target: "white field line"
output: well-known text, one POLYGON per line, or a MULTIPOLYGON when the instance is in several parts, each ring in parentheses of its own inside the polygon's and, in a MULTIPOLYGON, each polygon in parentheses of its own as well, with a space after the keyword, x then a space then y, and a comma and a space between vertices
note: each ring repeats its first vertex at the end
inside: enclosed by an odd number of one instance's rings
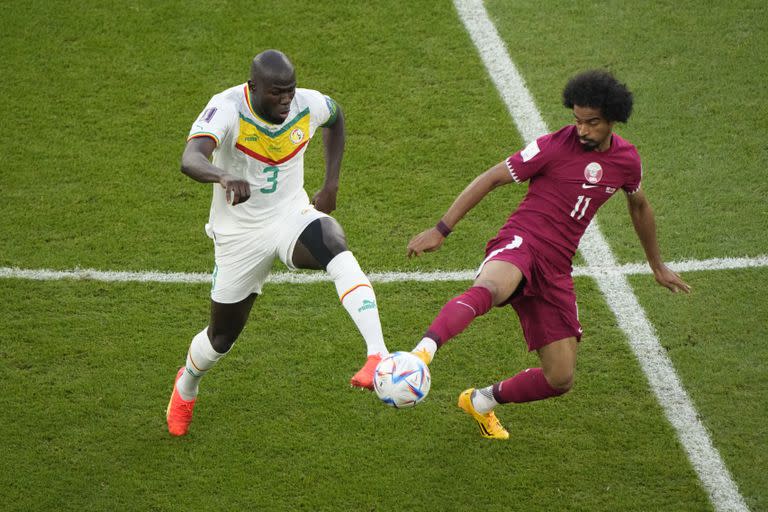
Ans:
MULTIPOLYGON (((587 276, 595 278, 624 331, 656 396, 677 433, 716 510, 748 510, 745 503, 692 405, 644 312, 627 281, 626 275, 651 273, 646 264, 632 264, 618 265, 595 220, 583 238, 580 248, 588 266, 574 268, 573 276, 587 276)), ((474 0, 454 0, 456 7, 515 123, 526 142, 548 131, 523 81, 509 57, 505 47, 481 2, 474 0)), ((196 283, 209 283, 212 277, 206 273, 120 272, 80 269, 59 271, 0 267, 0 278, 14 278, 36 280, 58 280, 63 279, 120 282, 196 283)), ((751 258, 727 258, 671 263, 670 267, 679 272, 733 269, 768 266, 768 254, 751 258)), ((473 279, 474 270, 450 272, 389 272, 368 274, 372 282, 422 281, 460 281, 473 279)), ((309 283, 329 280, 325 273, 275 273, 268 280, 273 283, 309 283)))
MULTIPOLYGON (((613 271, 601 272, 597 269, 614 269, 618 266, 615 257, 599 229, 597 219, 593 219, 580 244, 580 250, 585 259, 619 324, 626 334, 652 389, 679 438, 716 511, 747 511, 748 509, 718 451, 714 446, 691 401, 682 385, 653 328, 623 273, 613 271)), ((542 119, 529 92, 511 60, 504 44, 480 0, 454 0, 454 4, 488 71, 508 108, 526 143, 549 131, 542 119)))
MULTIPOLYGON (((0 267, 0 278, 11 278, 31 280, 88 280, 110 282, 140 282, 190 284, 211 282, 211 273, 173 273, 154 271, 131 272, 127 271, 105 271, 93 269, 54 270, 46 269, 24 269, 13 267, 0 267)), ((668 263, 669 267, 678 272, 688 272, 721 270, 768 267, 768 254, 754 257, 730 258, 718 258, 703 260, 689 260, 668 263)), ((398 272, 372 272, 367 275, 372 282, 384 283, 416 281, 425 282, 450 281, 469 281, 474 278, 475 270, 460 270, 462 271, 398 272)), ((577 266, 573 268, 573 276, 599 278, 612 275, 625 275, 652 274, 646 263, 633 263, 609 267, 603 264, 594 266, 577 266)), ((279 272, 271 275, 268 279, 269 283, 301 284, 332 281, 325 272, 279 272)))

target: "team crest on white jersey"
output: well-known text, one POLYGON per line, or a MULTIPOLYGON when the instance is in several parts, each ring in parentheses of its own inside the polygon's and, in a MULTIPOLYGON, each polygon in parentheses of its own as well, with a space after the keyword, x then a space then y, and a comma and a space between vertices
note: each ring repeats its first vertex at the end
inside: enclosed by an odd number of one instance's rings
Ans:
POLYGON ((586 166, 584 171, 584 175, 586 179, 589 183, 594 184, 598 183, 601 179, 603 175, 603 170, 600 164, 596 162, 591 162, 586 166))
POLYGON ((296 128, 290 132, 290 139, 293 144, 298 144, 303 140, 304 136, 304 132, 299 128, 296 128))

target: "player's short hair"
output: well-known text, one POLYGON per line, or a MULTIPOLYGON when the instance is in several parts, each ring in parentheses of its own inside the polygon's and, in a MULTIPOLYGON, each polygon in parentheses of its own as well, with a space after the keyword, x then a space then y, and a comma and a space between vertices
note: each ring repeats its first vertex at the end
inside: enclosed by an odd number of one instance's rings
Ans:
POLYGON ((575 105, 583 107, 599 108, 604 118, 611 122, 616 121, 626 123, 631 114, 633 105, 633 96, 625 84, 618 81, 610 72, 602 70, 589 70, 576 75, 569 80, 563 91, 563 105, 571 110, 575 105))

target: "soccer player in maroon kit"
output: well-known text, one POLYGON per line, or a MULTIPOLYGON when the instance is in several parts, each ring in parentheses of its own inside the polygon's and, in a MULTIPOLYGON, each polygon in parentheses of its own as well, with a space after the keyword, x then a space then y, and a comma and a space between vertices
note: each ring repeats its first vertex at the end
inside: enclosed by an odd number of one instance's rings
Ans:
POLYGON ((620 189, 625 192, 630 216, 657 282, 673 292, 690 290, 689 286, 663 263, 657 241, 653 210, 640 186, 642 174, 640 158, 634 146, 612 132, 615 122, 626 122, 631 114, 633 99, 631 92, 608 72, 593 69, 572 77, 563 91, 563 105, 573 111, 575 123, 540 138, 477 177, 462 191, 436 226, 417 235, 408 244, 408 257, 437 250, 459 221, 492 190, 501 185, 530 181, 526 196, 495 237, 488 242, 484 259, 472 287, 445 304, 413 352, 429 364, 437 349, 464 330, 475 318, 488 312, 492 306, 511 305, 517 312, 529 350, 537 350, 542 367, 527 369, 510 378, 481 389, 470 388, 460 394, 458 405, 477 422, 484 438, 506 439, 510 436, 492 411, 497 404, 529 402, 562 395, 571 389, 574 379, 577 345, 582 335, 572 277, 572 259, 582 236, 599 207, 620 189))

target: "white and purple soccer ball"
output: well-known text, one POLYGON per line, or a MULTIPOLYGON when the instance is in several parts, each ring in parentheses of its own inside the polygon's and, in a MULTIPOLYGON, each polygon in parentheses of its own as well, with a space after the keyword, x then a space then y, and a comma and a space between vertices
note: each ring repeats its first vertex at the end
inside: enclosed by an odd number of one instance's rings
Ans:
POLYGON ((411 407, 422 401, 429 393, 431 382, 430 372, 426 364, 419 358, 412 353, 399 351, 384 357, 377 366, 374 373, 374 388, 377 395, 383 402, 396 408, 404 408, 411 407))

